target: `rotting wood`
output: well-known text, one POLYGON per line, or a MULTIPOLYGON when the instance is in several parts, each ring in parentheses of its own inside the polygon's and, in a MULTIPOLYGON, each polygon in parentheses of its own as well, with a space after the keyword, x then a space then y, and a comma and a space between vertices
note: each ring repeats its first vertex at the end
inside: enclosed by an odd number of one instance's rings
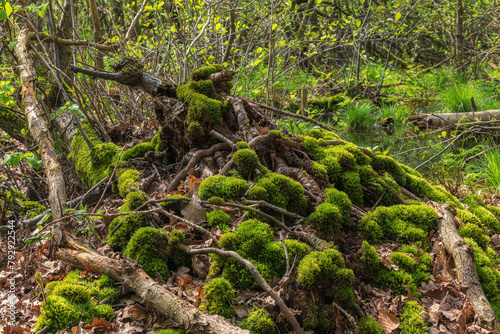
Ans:
POLYGON ((249 121, 245 110, 241 99, 231 97, 229 100, 234 108, 238 123, 241 131, 243 135, 245 141, 248 142, 252 140, 253 138, 251 132, 249 121))
POLYGON ((476 319, 480 323, 495 329, 496 333, 500 333, 500 324, 496 316, 483 291, 476 269, 474 262, 474 252, 471 246, 466 242, 462 238, 458 233, 454 219, 456 212, 447 204, 443 204, 440 208, 442 216, 439 220, 439 232, 445 246, 447 252, 452 255, 455 262, 458 280, 462 286, 466 288, 466 296, 471 305, 474 310, 476 319))
POLYGON ((122 282, 124 287, 134 291, 142 299, 142 303, 176 322, 193 334, 249 334, 250 332, 229 323, 226 319, 221 316, 208 314, 195 307, 188 302, 179 298, 160 284, 154 281, 140 268, 136 268, 132 262, 126 259, 118 260, 107 258, 89 250, 81 250, 77 251, 69 249, 63 248, 58 250, 57 257, 63 261, 78 267, 88 268, 92 271, 106 274, 116 280, 122 282))
POLYGON ((497 121, 500 117, 500 110, 486 110, 486 111, 451 113, 430 114, 410 115, 406 118, 421 129, 455 127, 460 123, 469 122, 475 122, 479 120, 483 123, 492 122, 495 118, 497 121))

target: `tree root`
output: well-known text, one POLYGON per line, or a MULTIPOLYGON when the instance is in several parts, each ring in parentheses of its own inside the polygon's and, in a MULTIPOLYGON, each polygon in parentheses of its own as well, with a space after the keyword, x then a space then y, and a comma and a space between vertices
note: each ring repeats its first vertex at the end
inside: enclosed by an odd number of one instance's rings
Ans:
POLYGON ((454 219, 456 212, 448 204, 443 204, 440 208, 442 216, 439 220, 439 232, 448 253, 451 254, 455 262, 458 280, 462 286, 466 287, 466 295, 475 313, 476 320, 480 323, 488 326, 494 328, 497 333, 500 333, 500 324, 496 316, 483 291, 475 266, 473 256, 474 251, 471 246, 460 237, 456 228, 454 219))

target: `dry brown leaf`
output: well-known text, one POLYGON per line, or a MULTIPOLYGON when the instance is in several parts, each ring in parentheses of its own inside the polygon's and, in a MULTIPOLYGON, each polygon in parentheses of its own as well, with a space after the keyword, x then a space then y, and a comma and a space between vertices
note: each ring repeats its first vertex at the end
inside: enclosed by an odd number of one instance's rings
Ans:
POLYGON ((378 320, 377 319, 378 322, 385 334, 389 334, 391 333, 399 327, 400 323, 399 319, 395 315, 388 312, 383 308, 382 307, 379 311, 378 320))
POLYGON ((147 318, 149 314, 146 310, 145 308, 138 304, 135 304, 125 307, 123 314, 123 318, 125 319, 127 318, 131 318, 137 321, 141 321, 147 318))

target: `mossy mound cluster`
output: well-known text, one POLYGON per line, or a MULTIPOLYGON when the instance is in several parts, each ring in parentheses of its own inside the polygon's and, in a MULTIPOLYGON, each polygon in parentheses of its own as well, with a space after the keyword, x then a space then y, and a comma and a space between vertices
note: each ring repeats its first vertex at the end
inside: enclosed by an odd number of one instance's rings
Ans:
POLYGON ((208 213, 206 218, 208 223, 209 227, 215 228, 219 228, 221 230, 225 232, 229 232, 229 228, 228 224, 230 219, 229 215, 222 211, 222 210, 217 209, 208 213))
POLYGON ((164 280, 168 279, 171 275, 171 271, 175 270, 182 265, 190 266, 190 257, 177 249, 184 244, 185 237, 182 232, 175 230, 168 234, 163 230, 150 227, 143 227, 136 231, 128 243, 124 252, 124 255, 134 260, 138 259, 139 263, 143 266, 145 272, 152 277, 155 277, 158 272, 164 280))
POLYGON ((352 205, 348 195, 334 188, 327 188, 325 191, 325 199, 326 203, 320 204, 308 218, 308 223, 318 231, 318 237, 327 239, 328 240, 333 240, 336 234, 350 218, 349 211, 352 205))
POLYGON ((436 230, 438 218, 437 214, 433 208, 423 205, 395 205, 390 207, 378 207, 374 212, 370 212, 365 215, 361 221, 361 224, 365 232, 367 239, 371 242, 378 242, 382 237, 401 242, 413 242, 422 246, 432 228, 436 230))
MULTIPOLYGON (((280 277, 284 274, 286 267, 285 256, 282 244, 274 241, 274 237, 269 225, 253 219, 242 222, 234 233, 227 233, 220 238, 219 247, 229 250, 235 251, 244 258, 250 260, 259 271, 266 281, 271 281, 276 277, 280 277)), ((231 258, 225 259, 216 255, 212 255, 212 265, 210 269, 209 277, 214 277, 220 274, 230 282, 237 289, 257 288, 258 284, 248 270, 248 269, 231 258)), ((285 240, 289 258, 294 258, 301 259, 310 252, 310 248, 306 244, 293 240, 285 240)))
POLYGON ((221 198, 226 201, 235 200, 240 200, 245 193, 248 189, 247 181, 234 177, 229 177, 217 175, 208 178, 203 181, 200 186, 198 193, 199 197, 203 200, 207 200, 213 197, 217 197, 221 198))
POLYGON ((420 297, 417 290, 420 283, 429 281, 432 270, 433 261, 427 253, 413 245, 403 245, 400 250, 391 254, 390 257, 392 264, 397 266, 399 270, 391 270, 376 264, 376 259, 373 254, 373 250, 363 248, 365 266, 372 265, 376 268, 373 280, 375 285, 385 289, 390 288, 397 294, 408 294, 405 285, 409 287, 412 295, 416 297, 420 297))
MULTIPOLYGON (((115 251, 119 251, 123 250, 134 233, 140 228, 146 225, 146 215, 142 214, 127 214, 129 215, 119 216, 112 220, 108 228, 108 245, 115 251), (116 227, 118 229, 113 233, 113 232, 116 227)), ((146 197, 138 192, 134 191, 127 194, 126 199, 119 212, 128 212, 133 211, 146 202, 146 197)))
POLYGON ((249 330, 253 334, 270 334, 274 333, 275 329, 275 325, 272 319, 270 313, 263 309, 255 309, 249 313, 248 317, 241 321, 239 325, 241 328, 249 330))
POLYGON ((253 175, 254 171, 258 166, 259 159, 256 153, 252 150, 247 148, 243 148, 234 153, 233 160, 239 173, 245 178, 248 179, 253 175))
POLYGON ((115 311, 109 306, 120 296, 120 290, 113 286, 114 281, 106 275, 103 275, 98 279, 91 281, 89 279, 80 277, 81 270, 77 270, 70 271, 63 280, 49 283, 46 287, 48 294, 40 309, 41 313, 34 328, 35 331, 39 331, 46 327, 49 332, 56 332, 67 326, 77 325, 81 321, 86 324, 91 323, 94 317, 111 319, 115 311))
POLYGON ((332 296, 336 300, 344 304, 349 306, 354 302, 355 298, 351 285, 354 280, 354 275, 352 270, 346 268, 344 260, 340 253, 334 249, 328 249, 324 251, 315 251, 307 255, 300 261, 298 269, 298 279, 304 288, 310 289, 314 286, 316 290, 319 289, 323 290, 323 296, 332 296))
MULTIPOLYGON (((212 81, 208 79, 210 75, 222 71, 224 68, 220 65, 212 65, 199 68, 192 73, 192 81, 177 88, 177 96, 180 101, 189 103, 188 114, 186 120, 189 132, 196 136, 203 136, 206 128, 212 124, 218 124, 222 122, 222 112, 230 106, 228 101, 223 102, 218 99, 215 93, 216 89, 212 81)), ((228 92, 232 84, 228 82, 221 85, 220 90, 228 92)))
POLYGON ((408 301, 403 308, 403 311, 400 316, 401 325, 400 326, 404 333, 421 334, 427 334, 429 329, 427 322, 422 318, 421 311, 426 309, 423 305, 419 305, 417 301, 408 301))
POLYGON ((223 277, 215 278, 205 285, 204 290, 204 300, 199 308, 211 314, 218 314, 228 318, 232 317, 235 313, 235 307, 234 303, 236 299, 236 292, 229 281, 223 277))

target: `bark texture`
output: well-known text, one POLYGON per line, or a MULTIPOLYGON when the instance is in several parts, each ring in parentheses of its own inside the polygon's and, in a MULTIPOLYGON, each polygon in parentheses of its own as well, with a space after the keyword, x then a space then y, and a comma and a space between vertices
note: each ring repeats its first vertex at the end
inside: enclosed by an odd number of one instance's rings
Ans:
POLYGON ((439 221, 439 231, 447 252, 451 254, 455 262, 458 279, 462 286, 466 287, 466 295, 471 305, 475 312, 475 316, 480 323, 494 328, 497 333, 500 333, 500 324, 496 316, 483 291, 476 269, 473 258, 474 251, 471 246, 460 237, 456 228, 454 218, 456 214, 455 210, 445 203, 440 209, 442 216, 439 221))
POLYGON ((408 120, 420 128, 425 129, 430 128, 453 127, 457 126, 460 123, 481 121, 482 122, 489 122, 500 117, 500 110, 487 110, 485 111, 454 113, 429 114, 413 115, 408 116, 408 120))

